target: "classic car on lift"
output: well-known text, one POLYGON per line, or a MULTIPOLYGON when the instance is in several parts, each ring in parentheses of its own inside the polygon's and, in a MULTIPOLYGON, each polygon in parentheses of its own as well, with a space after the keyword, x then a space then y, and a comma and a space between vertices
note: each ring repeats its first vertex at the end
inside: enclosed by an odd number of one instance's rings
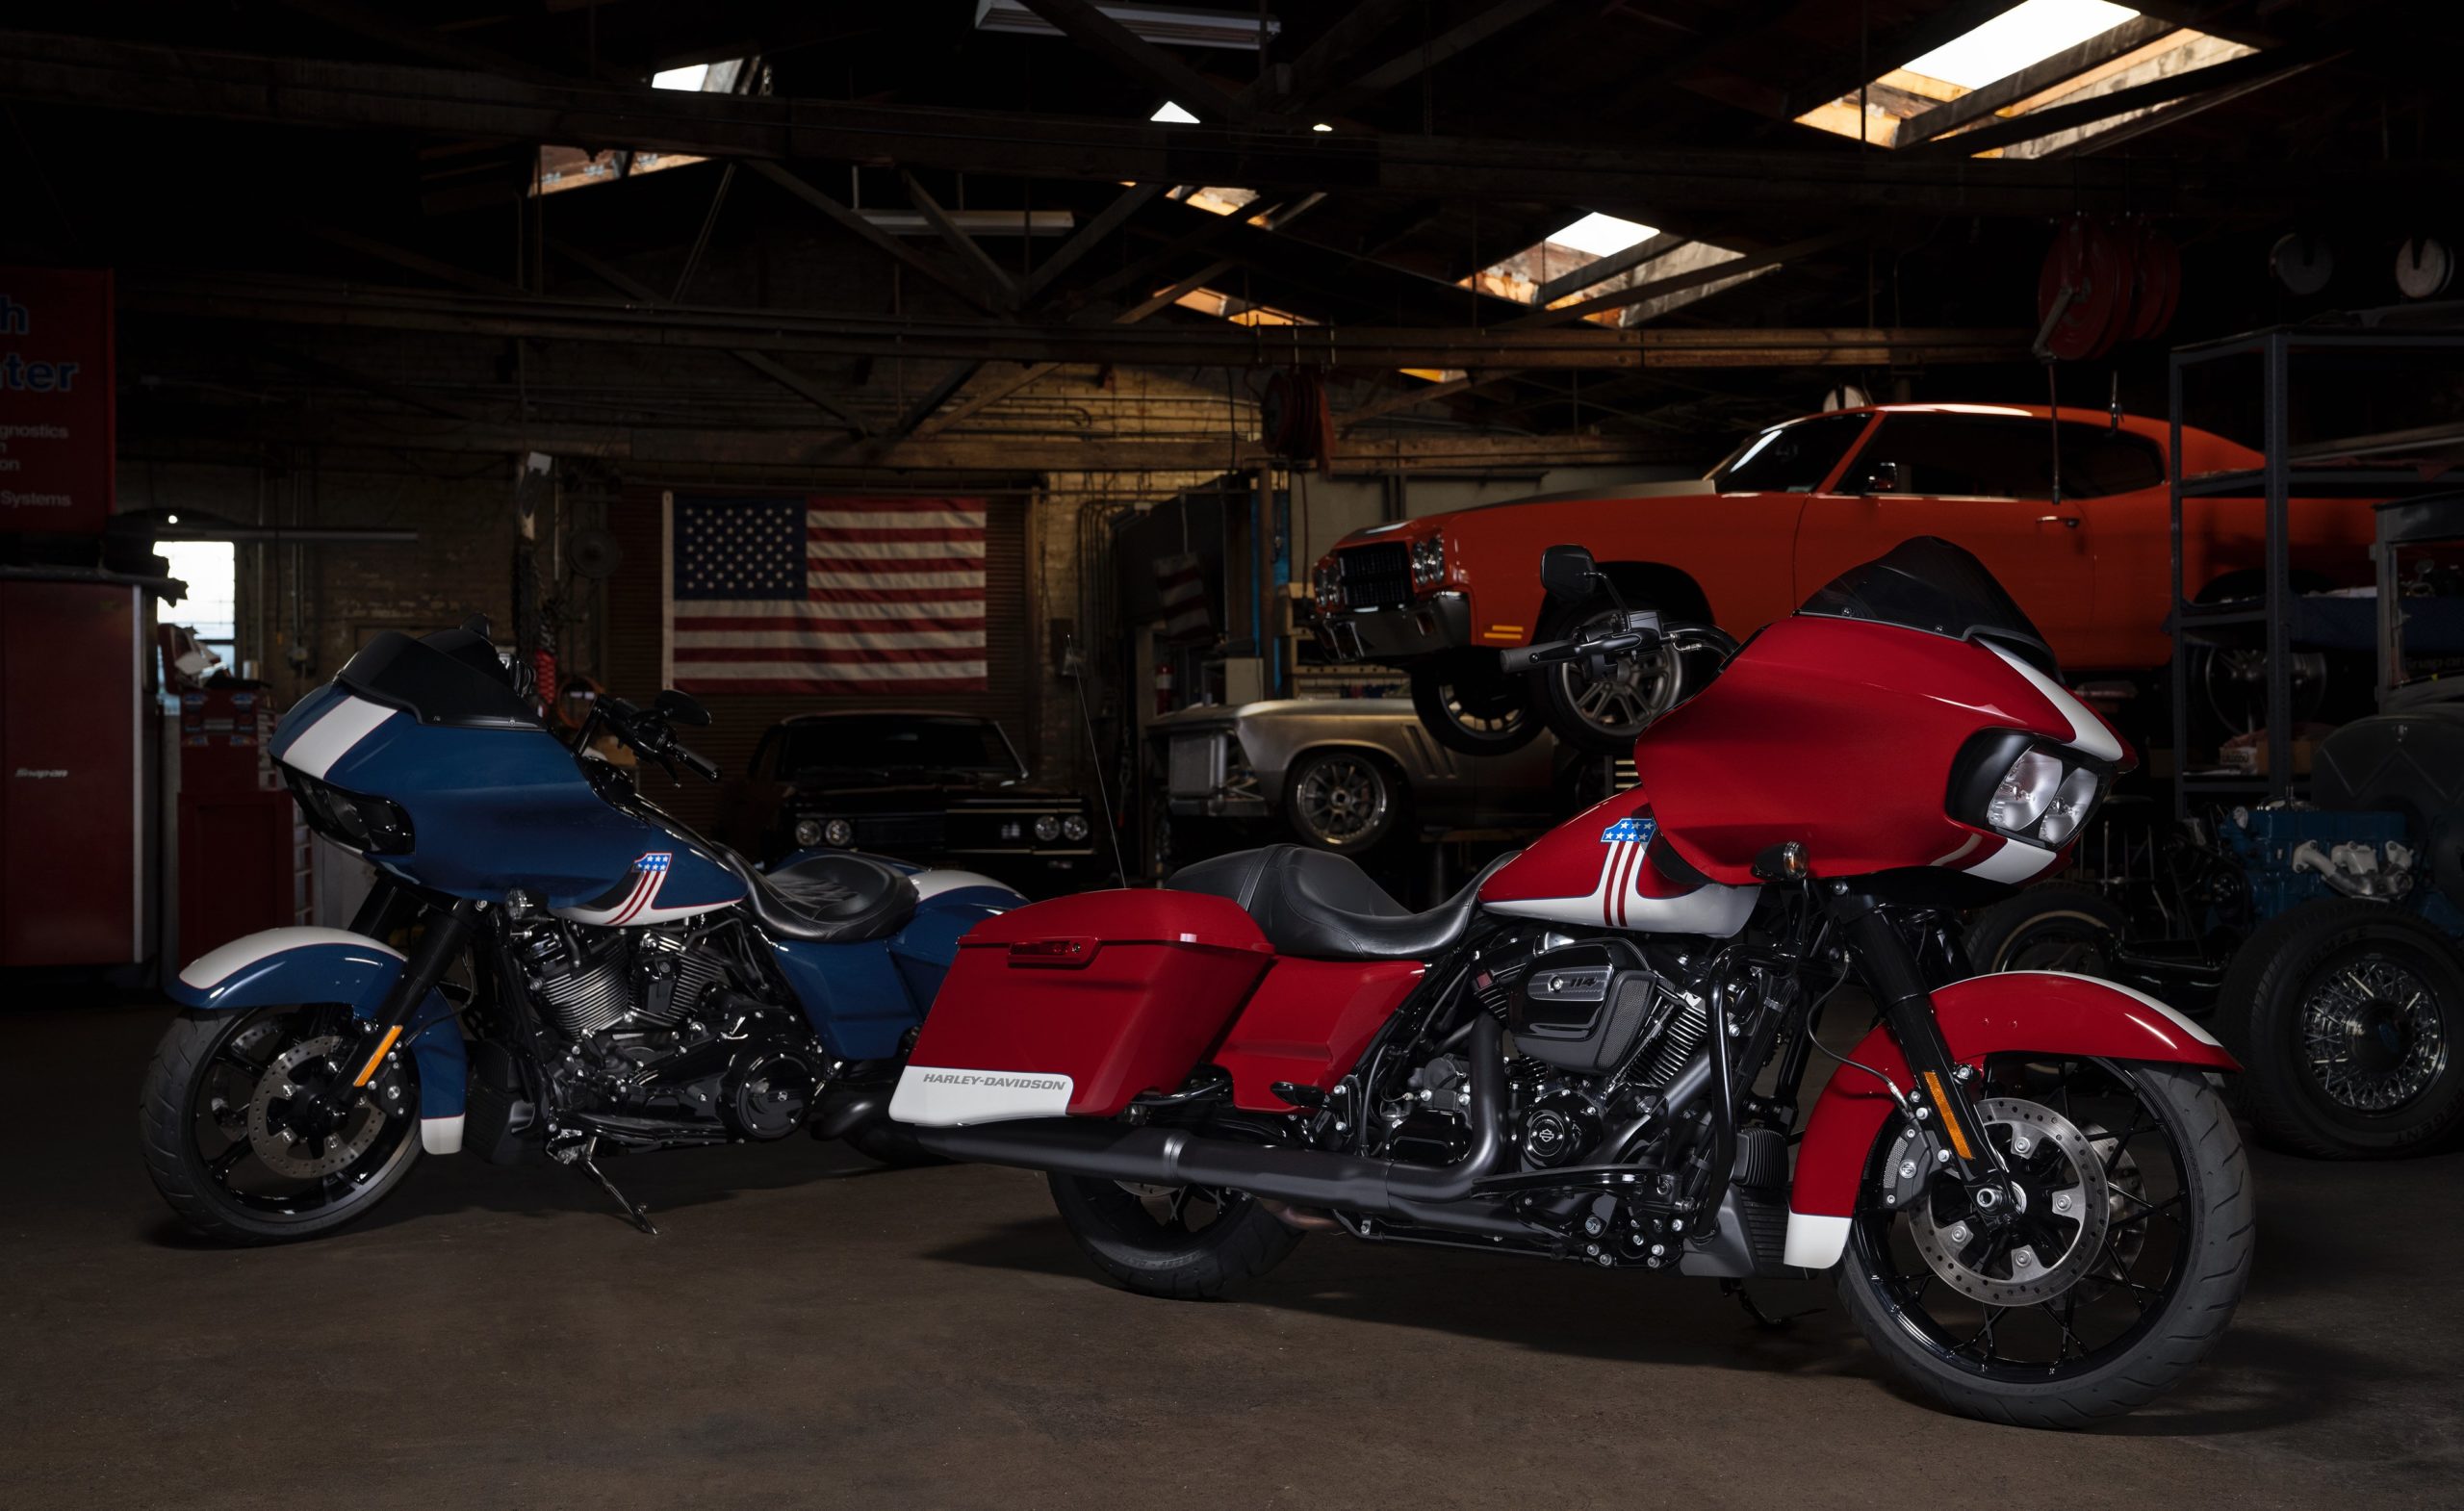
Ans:
MULTIPOLYGON (((1227 837, 1250 844, 1265 831, 1278 831, 1312 848, 1357 855, 1425 828, 1544 826, 1552 820, 1558 750, 1553 740, 1539 740, 1491 757, 1466 756, 1432 739, 1409 702, 1399 697, 1279 700, 1184 708, 1151 721, 1148 731, 1164 750, 1166 810, 1179 832, 1219 821, 1227 837)), ((1181 845, 1174 858, 1186 860, 1207 846, 1181 845)))
MULTIPOLYGON (((1682 679, 1667 657, 1617 666, 1556 665, 1515 677, 1501 671, 1499 652, 1575 635, 1616 612, 1608 599, 1578 604, 1553 601, 1532 566, 1552 542, 1584 543, 1628 609, 1656 611, 1667 623, 1712 623, 1739 636, 1783 616, 1813 586, 1914 536, 1940 536, 1975 553, 2020 603, 2072 676, 2143 673, 2169 663, 2170 533, 2165 421, 2066 408, 2056 417, 2042 405, 1906 404, 1847 409, 1799 419, 1758 432, 1699 481, 1645 484, 1491 505, 1375 526, 1348 536, 1315 566, 1313 593, 1320 637, 1332 655, 1406 666, 1416 705, 1433 734, 1457 751, 1496 752, 1528 741, 1543 724, 1579 748, 1616 754, 1675 702, 1682 679)), ((2253 595, 2262 559, 2261 515, 2242 500, 2201 497, 2186 501, 2184 583, 2195 599, 2253 595)), ((2368 582, 2371 524, 2367 502, 2338 499, 2294 499, 2291 540, 2303 589, 2368 582)), ((2257 468, 2259 454, 2206 431, 2183 430, 2186 475, 2257 468)), ((2231 683, 2238 670, 2220 657, 2205 664, 2206 676, 2231 683)))
POLYGON ((894 854, 923 864, 949 864, 984 873, 1032 895, 1057 894, 1102 882, 1110 872, 1099 857, 1091 806, 1083 796, 1062 789, 1029 784, 1029 771, 996 720, 945 710, 824 711, 792 716, 766 730, 743 777, 729 782, 722 792, 716 832, 724 841, 765 864, 793 852, 831 849, 894 854))

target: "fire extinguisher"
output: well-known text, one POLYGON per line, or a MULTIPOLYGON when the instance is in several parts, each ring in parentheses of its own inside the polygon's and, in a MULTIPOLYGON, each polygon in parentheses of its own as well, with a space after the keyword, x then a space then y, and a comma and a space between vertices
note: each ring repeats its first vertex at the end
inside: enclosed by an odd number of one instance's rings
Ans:
POLYGON ((1159 662, 1153 679, 1156 704, 1155 711, 1159 716, 1172 711, 1172 696, 1174 681, 1173 672, 1168 662, 1159 662))

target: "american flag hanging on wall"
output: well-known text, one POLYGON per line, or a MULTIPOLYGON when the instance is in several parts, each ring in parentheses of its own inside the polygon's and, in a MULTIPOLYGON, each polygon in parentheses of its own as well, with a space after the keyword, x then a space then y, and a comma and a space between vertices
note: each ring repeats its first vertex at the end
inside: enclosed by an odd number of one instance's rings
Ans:
POLYGON ((783 499, 699 498, 670 494, 666 500, 666 653, 668 684, 696 694, 799 693, 853 695, 986 691, 986 507, 983 499, 819 497, 783 499))

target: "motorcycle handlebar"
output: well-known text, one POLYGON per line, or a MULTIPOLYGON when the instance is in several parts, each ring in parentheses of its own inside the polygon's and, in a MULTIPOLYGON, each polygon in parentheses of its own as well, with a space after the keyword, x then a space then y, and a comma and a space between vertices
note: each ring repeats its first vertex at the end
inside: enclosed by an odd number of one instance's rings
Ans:
POLYGON ((1666 643, 1685 641, 1701 642, 1726 654, 1734 654, 1740 645, 1724 631, 1709 626, 1681 626, 1660 629, 1637 628, 1594 637, 1566 641, 1539 642, 1524 647, 1507 649, 1501 653, 1501 670, 1511 675, 1579 659, 1591 655, 1614 656, 1666 643))
POLYGON ((715 763, 688 748, 680 744, 673 747, 673 753, 679 761, 707 781, 715 782, 721 779, 721 770, 715 763))

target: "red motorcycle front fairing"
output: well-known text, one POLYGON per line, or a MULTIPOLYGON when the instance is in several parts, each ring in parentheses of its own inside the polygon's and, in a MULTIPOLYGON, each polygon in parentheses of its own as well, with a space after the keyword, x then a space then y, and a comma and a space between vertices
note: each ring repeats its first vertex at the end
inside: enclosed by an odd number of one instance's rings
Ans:
MULTIPOLYGON (((1953 1059, 1979 1066, 1990 1055, 2013 1052, 2185 1064, 2220 1071, 2239 1070, 2238 1063, 2206 1030, 2152 997, 2101 980, 2064 973, 2022 971, 1969 978, 1932 992, 1935 1016, 1953 1059)), ((1874 1144, 1890 1124, 1898 1103, 1871 1075, 1844 1065, 1834 1071, 1806 1124, 1793 1180, 1785 1257, 1788 1265, 1819 1269, 1836 1261, 1844 1245, 1874 1144)), ((1889 1077, 1904 1095, 1911 1089, 1907 1062, 1886 1027, 1877 1025, 1846 1058, 1889 1077)))
POLYGON ((1955 758, 1970 737, 1988 730, 2019 730, 2116 762, 2127 750, 2101 718, 2018 654, 1988 640, 1803 613, 1771 625, 1737 653, 1707 688, 1647 729, 1634 751, 1638 777, 1653 795, 1661 836, 1690 867, 1716 883, 1747 886, 1757 856, 1782 841, 1801 842, 1816 875, 1844 877, 1937 865, 2015 885, 2053 864, 2057 852, 2005 838, 1952 819, 1944 803, 1955 758))
POLYGON ((1225 898, 1199 893, 1139 889, 1086 893, 1042 902, 988 919, 964 936, 904 1071, 889 1110, 892 1119, 921 1126, 948 1126, 1034 1116, 1113 1116, 1142 1091, 1176 1089, 1225 1032, 1275 958, 1249 915, 1225 898))

